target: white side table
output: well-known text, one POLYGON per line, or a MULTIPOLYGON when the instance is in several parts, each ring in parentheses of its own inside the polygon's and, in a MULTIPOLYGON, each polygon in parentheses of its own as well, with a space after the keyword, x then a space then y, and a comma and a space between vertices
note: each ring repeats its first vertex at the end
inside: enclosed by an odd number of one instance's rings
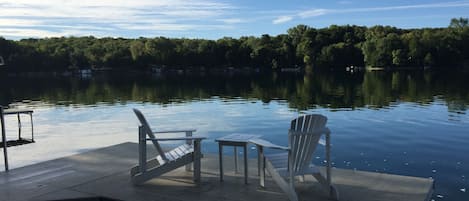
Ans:
POLYGON ((229 134, 231 135, 224 136, 216 139, 215 141, 218 142, 219 146, 219 162, 220 180, 222 183, 223 179, 223 146, 233 146, 234 148, 235 167, 235 171, 236 173, 238 169, 237 154, 237 147, 243 147, 244 161, 244 170, 245 184, 247 184, 248 178, 248 171, 247 150, 247 144, 250 142, 247 142, 251 139, 258 138, 261 136, 259 135, 243 134, 229 134))

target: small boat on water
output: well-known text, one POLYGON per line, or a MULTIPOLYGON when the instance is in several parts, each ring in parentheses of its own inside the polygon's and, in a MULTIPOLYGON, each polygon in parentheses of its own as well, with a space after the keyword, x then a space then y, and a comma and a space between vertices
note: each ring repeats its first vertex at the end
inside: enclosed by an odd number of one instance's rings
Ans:
POLYGON ((363 67, 350 65, 351 66, 346 66, 345 70, 348 72, 352 73, 357 72, 363 70, 363 67))

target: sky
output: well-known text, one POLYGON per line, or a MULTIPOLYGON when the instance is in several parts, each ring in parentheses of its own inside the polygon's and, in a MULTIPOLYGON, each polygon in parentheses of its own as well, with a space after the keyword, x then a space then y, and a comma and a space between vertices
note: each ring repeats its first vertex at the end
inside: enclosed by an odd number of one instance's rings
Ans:
POLYGON ((70 36, 118 37, 130 38, 147 37, 192 38, 217 39, 224 37, 259 36, 263 34, 276 35, 285 33, 290 28, 302 23, 315 28, 323 28, 332 25, 358 25, 362 26, 387 25, 402 28, 447 27, 452 18, 469 17, 469 0, 457 1, 415 0, 328 0, 231 0, 0 0, 0 36, 9 39, 36 38, 70 36))

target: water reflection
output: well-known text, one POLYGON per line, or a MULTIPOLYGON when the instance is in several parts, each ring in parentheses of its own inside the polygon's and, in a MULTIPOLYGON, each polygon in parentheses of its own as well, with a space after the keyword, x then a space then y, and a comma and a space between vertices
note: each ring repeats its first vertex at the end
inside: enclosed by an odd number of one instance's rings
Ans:
POLYGON ((292 74, 242 75, 208 75, 202 76, 196 75, 160 76, 156 77, 148 76, 127 76, 123 75, 103 76, 95 76, 88 79, 72 77, 3 77, 0 83, 0 104, 6 105, 19 101, 30 100, 37 100, 54 105, 70 105, 123 104, 129 101, 137 101, 164 104, 205 100, 215 96, 224 99, 233 99, 237 98, 259 100, 265 103, 275 100, 285 100, 290 108, 300 110, 307 110, 318 106, 337 109, 350 108, 354 109, 363 107, 374 108, 390 107, 401 102, 413 102, 424 105, 433 102, 436 97, 445 101, 449 111, 459 113, 465 113, 469 99, 469 92, 466 88, 469 84, 465 74, 436 72, 368 72, 360 74, 351 74, 328 72, 308 75, 292 74))
MULTIPOLYGON (((157 131, 178 128, 197 128, 197 135, 208 136, 202 147, 204 153, 217 153, 217 146, 213 139, 232 133, 249 133, 260 134, 276 143, 284 145, 289 121, 301 113, 321 113, 328 117, 328 125, 333 133, 333 161, 336 167, 433 178, 438 182, 435 192, 451 200, 467 200, 469 196, 459 191, 468 185, 465 177, 469 171, 468 146, 469 117, 466 113, 469 96, 467 74, 451 74, 431 72, 370 72, 359 74, 350 74, 327 72, 308 75, 297 74, 174 76, 95 76, 84 79, 69 77, 3 77, 0 81, 0 104, 12 107, 34 107, 34 114, 36 143, 9 149, 12 167, 18 167, 80 152, 129 141, 136 142, 137 121, 130 108, 140 108, 157 131)), ((7 133, 15 135, 16 122, 14 118, 7 118, 7 133)), ((315 161, 322 164, 323 149, 319 149, 315 161)), ((255 158, 255 151, 248 153, 255 158)))

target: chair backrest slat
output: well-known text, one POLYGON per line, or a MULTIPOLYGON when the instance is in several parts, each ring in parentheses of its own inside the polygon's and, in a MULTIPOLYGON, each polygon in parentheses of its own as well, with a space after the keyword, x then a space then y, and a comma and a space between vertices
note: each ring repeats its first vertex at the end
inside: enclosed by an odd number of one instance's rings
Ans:
POLYGON ((289 135, 289 142, 291 149, 293 164, 293 171, 298 172, 309 166, 312 160, 313 153, 315 150, 320 138, 323 133, 316 132, 325 128, 327 121, 327 117, 322 115, 314 114, 309 115, 301 116, 293 120, 292 119, 289 135))
MULTIPOLYGON (((299 161, 306 161, 309 153, 309 151, 311 147, 313 142, 312 141, 315 136, 306 134, 301 136, 303 136, 303 145, 301 151, 301 156, 299 157, 299 161)), ((300 169, 304 163, 297 163, 296 171, 300 171, 300 169)))
MULTIPOLYGON (((152 139, 155 139, 155 135, 154 135, 152 130, 143 114, 137 109, 133 109, 133 110, 140 122, 144 132, 152 139)), ((168 160, 163 150, 159 144, 156 140, 152 140, 152 142, 157 151, 161 157, 164 161, 168 161, 168 160)))

